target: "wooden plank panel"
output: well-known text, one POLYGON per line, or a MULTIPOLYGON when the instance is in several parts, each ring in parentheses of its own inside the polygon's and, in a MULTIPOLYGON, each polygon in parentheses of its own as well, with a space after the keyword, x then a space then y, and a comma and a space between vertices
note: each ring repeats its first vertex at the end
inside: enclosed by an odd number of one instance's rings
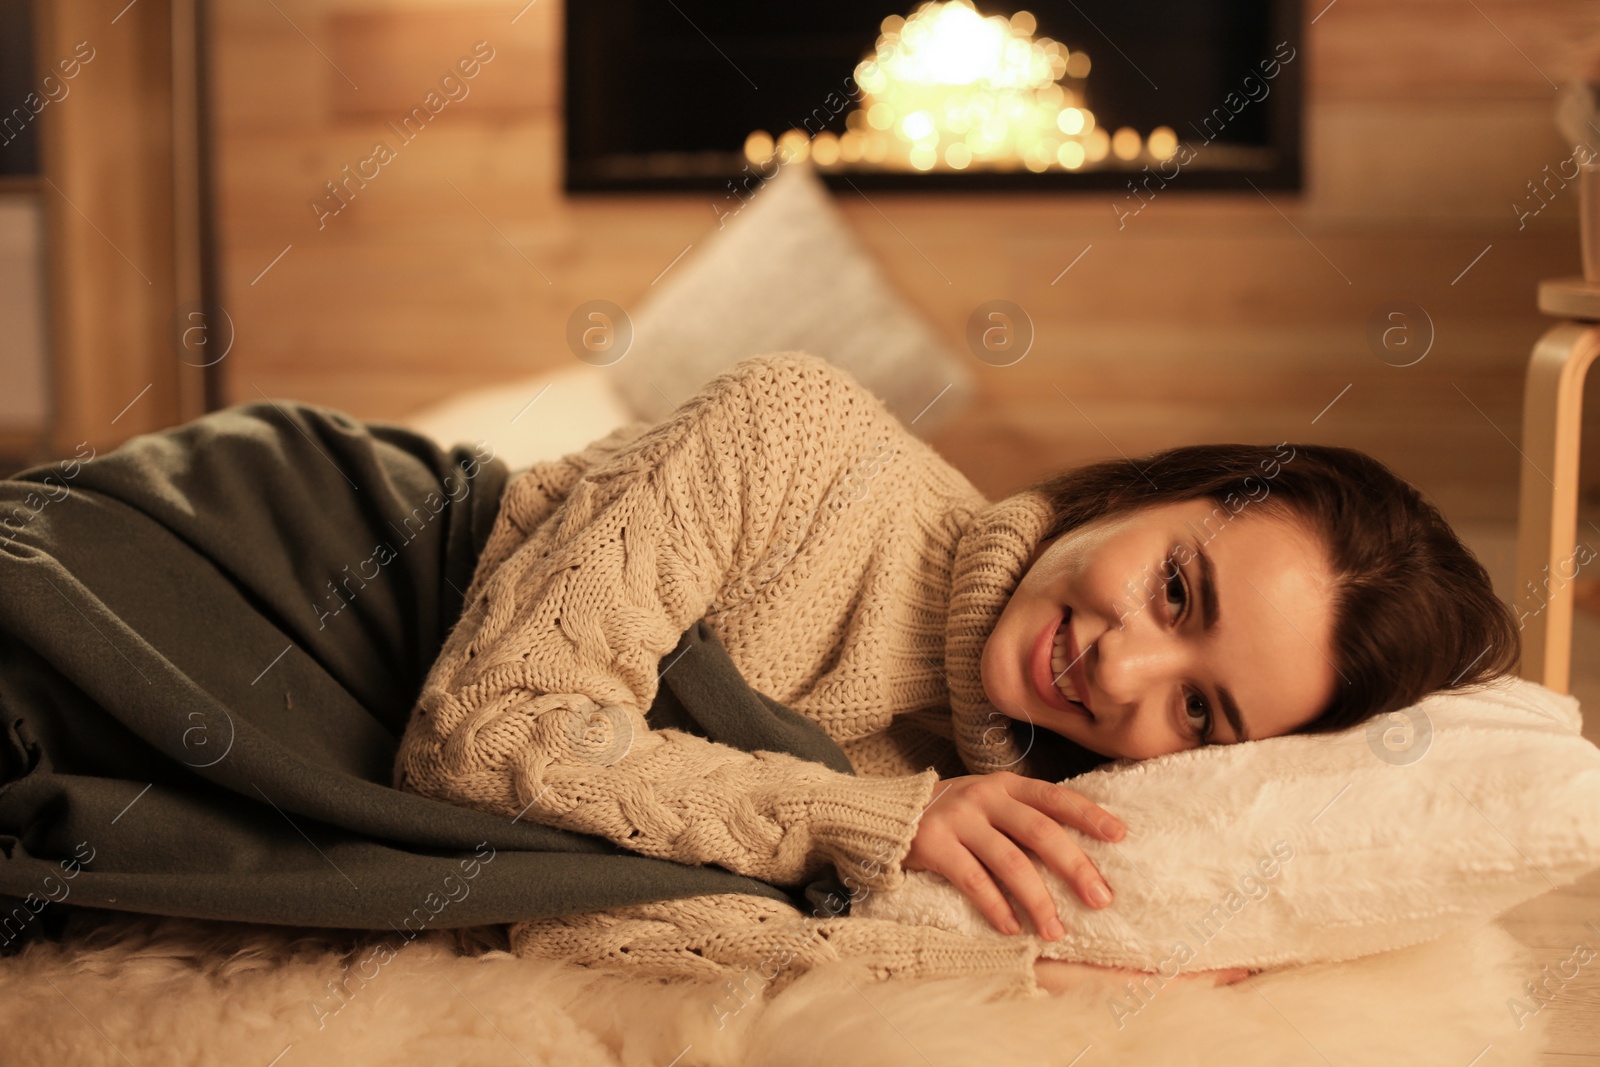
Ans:
POLYGON ((1549 100, 1556 87, 1586 74, 1600 36, 1600 10, 1594 5, 1551 0, 1476 0, 1471 6, 1440 0, 1312 0, 1305 7, 1308 32, 1310 88, 1317 97, 1410 100, 1426 97, 1491 101, 1512 98, 1549 100))
POLYGON ((340 119, 375 116, 393 120, 423 104, 425 93, 435 92, 445 108, 483 118, 499 113, 543 112, 553 115, 560 103, 561 54, 558 10, 555 4, 535 4, 517 18, 520 5, 464 9, 356 11, 334 13, 327 18, 332 61, 360 87, 360 93, 338 96, 333 113, 340 119))
POLYGON ((1475 101, 1452 99, 1389 101, 1319 99, 1307 114, 1308 150, 1312 168, 1306 206, 1321 217, 1401 223, 1410 229, 1481 219, 1509 232, 1574 233, 1577 215, 1575 146, 1564 144, 1555 125, 1548 87, 1544 96, 1533 100, 1502 99, 1475 101))
POLYGON ((215 17, 223 25, 212 35, 214 55, 226 58, 212 62, 209 72, 217 162, 225 165, 232 158, 232 143, 262 131, 280 131, 293 135, 315 131, 325 122, 327 89, 322 79, 332 73, 309 41, 269 7, 264 7, 271 20, 249 29, 235 24, 238 4, 228 4, 215 17))
MULTIPOLYGON (((533 219, 569 229, 568 210, 559 195, 558 129, 549 121, 513 124, 486 131, 446 112, 408 143, 379 122, 270 133, 259 131, 224 138, 219 179, 225 212, 236 221, 230 237, 237 241, 283 242, 293 240, 382 239, 399 228, 422 235, 452 232, 458 212, 480 210, 498 223, 533 219)), ((708 210, 695 218, 711 221, 708 210)))
POLYGON ((1310 415, 1289 419, 1281 413, 1236 409, 1224 412, 1189 406, 1151 405, 1142 411, 1127 405, 1084 405, 1082 413, 1063 403, 1059 409, 1035 413, 1009 409, 992 417, 972 416, 935 439, 935 447, 991 498, 999 498, 1075 463, 1203 441, 1318 441, 1359 448, 1381 459, 1428 494, 1452 517, 1509 519, 1515 512, 1514 488, 1519 456, 1498 435, 1465 421, 1422 422, 1400 404, 1371 414, 1340 403, 1340 420, 1309 425, 1310 415))
POLYGON ((1221 233, 1212 238, 1086 242, 1083 235, 1055 250, 990 241, 989 247, 919 231, 900 222, 864 221, 859 234, 903 294, 953 337, 963 336, 968 315, 983 299, 1009 298, 1045 317, 1050 311, 1091 321, 1183 322, 1200 329, 1243 321, 1268 329, 1303 321, 1337 322, 1361 336, 1371 316, 1390 300, 1408 299, 1427 307, 1439 332, 1451 329, 1453 319, 1494 311, 1530 328, 1545 321, 1532 305, 1534 278, 1578 266, 1574 244, 1557 240, 1506 240, 1497 234, 1446 238, 1400 236, 1387 239, 1300 230, 1275 215, 1261 220, 1273 235, 1221 233), (1087 243, 1094 246, 1060 283, 1049 282, 1087 243))

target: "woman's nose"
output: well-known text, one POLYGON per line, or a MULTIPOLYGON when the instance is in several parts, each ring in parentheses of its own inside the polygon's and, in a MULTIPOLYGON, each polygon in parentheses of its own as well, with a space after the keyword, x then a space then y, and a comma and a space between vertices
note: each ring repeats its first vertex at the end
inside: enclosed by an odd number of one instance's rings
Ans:
POLYGON ((1096 668, 1092 687, 1099 690, 1103 699, 1120 708, 1131 710, 1146 702, 1166 700, 1188 669, 1188 652, 1179 638, 1156 627, 1146 625, 1127 624, 1107 631, 1097 642, 1096 668))

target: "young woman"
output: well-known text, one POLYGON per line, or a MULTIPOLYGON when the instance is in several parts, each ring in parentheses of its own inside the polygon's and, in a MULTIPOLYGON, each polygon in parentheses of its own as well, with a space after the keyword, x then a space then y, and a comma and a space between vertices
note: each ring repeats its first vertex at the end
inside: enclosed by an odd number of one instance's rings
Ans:
MULTIPOLYGON (((1375 460, 1352 450, 1312 446, 1200 445, 1077 468, 1039 485, 1057 515, 985 646, 982 665, 985 690, 998 709, 1107 757, 1141 759, 1206 744, 1232 744, 1275 735, 1336 731, 1413 702, 1431 691, 1475 683, 1513 669, 1520 649, 1515 624, 1479 565, 1432 505, 1375 460)), ((1061 935, 1055 908, 1032 864, 1018 861, 1019 845, 1044 856, 1092 904, 1101 879, 1059 823, 1035 815, 1041 808, 1060 815, 1062 804, 1038 804, 1020 783, 973 775, 944 784, 954 802, 925 813, 904 866, 939 870, 973 899, 1002 931, 1020 927, 996 884, 996 875, 1047 937, 1061 935)))
POLYGON ((1378 462, 1352 450, 1306 445, 1204 445, 1082 467, 991 503, 844 370, 800 352, 743 359, 660 424, 623 427, 579 454, 523 472, 507 489, 458 622, 429 674, 395 762, 397 788, 594 835, 643 854, 794 884, 831 867, 855 895, 898 884, 909 867, 945 875, 1003 931, 1021 934, 1009 891, 1038 934, 988 941, 849 916, 809 917, 773 900, 730 893, 519 923, 510 932, 515 951, 659 974, 758 974, 773 985, 826 958, 861 955, 884 976, 1008 972, 1024 990, 1059 984, 1069 967, 1035 964, 1041 941, 1062 937, 1062 919, 1024 850, 1037 854, 1095 908, 1114 899, 1073 833, 1117 840, 1126 832, 1112 815, 1056 782, 1110 759, 1144 759, 1190 747, 1345 728, 1444 688, 1472 685, 1513 667, 1518 632, 1482 568, 1430 504, 1378 462), (678 730, 650 730, 644 718, 680 633, 706 618, 749 685, 817 722, 849 755, 854 776, 774 752, 745 753, 678 730))

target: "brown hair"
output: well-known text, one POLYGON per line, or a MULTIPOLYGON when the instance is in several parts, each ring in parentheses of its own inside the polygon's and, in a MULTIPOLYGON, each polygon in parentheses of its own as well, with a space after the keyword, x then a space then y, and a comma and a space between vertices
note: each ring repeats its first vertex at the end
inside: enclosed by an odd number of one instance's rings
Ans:
POLYGON ((1278 445, 1206 444, 1173 448, 1136 458, 1101 461, 1065 471, 1030 487, 1047 498, 1056 512, 1044 540, 1099 518, 1143 507, 1208 497, 1218 505, 1213 515, 1227 521, 1256 506, 1301 522, 1325 547, 1335 579, 1332 658, 1342 680, 1329 704, 1296 734, 1335 732, 1410 705, 1434 691, 1467 688, 1513 671, 1520 657, 1520 634, 1509 607, 1495 595, 1487 572, 1430 501, 1379 461, 1357 450, 1334 446, 1284 443, 1278 445))

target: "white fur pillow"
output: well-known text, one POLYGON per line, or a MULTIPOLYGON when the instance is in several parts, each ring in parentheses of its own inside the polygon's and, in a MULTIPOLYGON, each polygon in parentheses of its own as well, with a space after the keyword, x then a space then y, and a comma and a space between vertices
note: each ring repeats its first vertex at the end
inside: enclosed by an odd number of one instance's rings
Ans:
MULTIPOLYGON (((1284 736, 1105 765, 1064 783, 1124 820, 1129 832, 1120 843, 1104 842, 1068 828, 1114 888, 1114 904, 1096 912, 1035 858, 1055 899, 1068 934, 1045 948, 1044 956, 1165 973, 1239 966, 1257 968, 1341 960, 1416 944, 1484 920, 1600 866, 1600 749, 1583 737, 1577 700, 1520 678, 1504 677, 1468 693, 1434 694, 1410 708, 1336 734, 1284 736)), ((851 914, 936 926, 981 937, 1002 936, 958 890, 937 874, 913 870, 900 890, 872 893, 852 905, 851 914)), ((1033 931, 1026 913, 1017 909, 1024 930, 1033 931)))

